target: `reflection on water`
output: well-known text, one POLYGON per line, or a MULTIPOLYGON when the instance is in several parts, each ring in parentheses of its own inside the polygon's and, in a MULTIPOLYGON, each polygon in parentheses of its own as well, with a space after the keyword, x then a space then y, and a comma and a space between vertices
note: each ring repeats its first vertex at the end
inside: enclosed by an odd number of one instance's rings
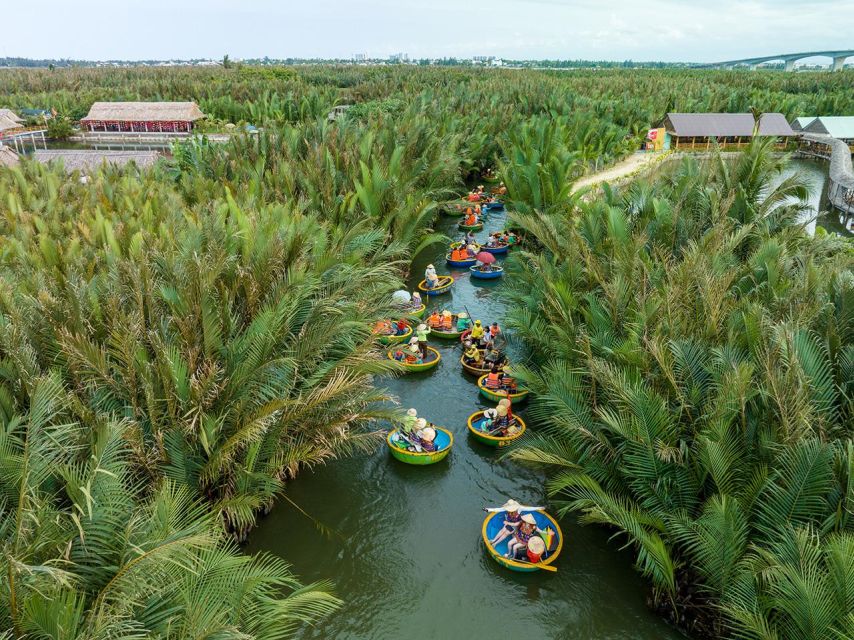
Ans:
MULTIPOLYGON (((462 372, 458 342, 432 340, 444 357, 436 370, 389 381, 388 386, 404 405, 417 407, 419 414, 454 432, 456 444, 445 462, 425 467, 409 466, 392 459, 383 445, 373 455, 337 462, 303 475, 288 486, 288 497, 337 532, 328 538, 283 500, 251 535, 247 551, 269 551, 284 557, 303 580, 334 579, 338 595, 347 602, 342 610, 317 628, 302 630, 300 638, 375 639, 406 637, 414 640, 526 636, 568 639, 665 639, 682 637, 645 607, 645 585, 631 567, 631 557, 618 551, 601 528, 580 528, 571 516, 561 522, 566 542, 555 573, 518 574, 502 568, 485 554, 480 538, 484 505, 498 505, 511 496, 526 504, 543 504, 542 476, 508 462, 499 462, 497 452, 467 437, 466 420, 472 412, 485 408, 472 378, 462 372)), ((505 309, 502 281, 472 283, 466 270, 452 270, 457 280, 451 294, 432 299, 427 305, 468 311, 475 319, 502 322, 505 309)), ((444 247, 437 247, 415 261, 411 286, 421 279, 426 264, 433 262, 440 274, 449 272, 444 266, 444 247)), ((440 231, 458 236, 453 219, 442 219, 440 231)), ((486 230, 503 228, 504 215, 493 215, 486 230)), ((517 408, 524 417, 524 404, 517 408)))

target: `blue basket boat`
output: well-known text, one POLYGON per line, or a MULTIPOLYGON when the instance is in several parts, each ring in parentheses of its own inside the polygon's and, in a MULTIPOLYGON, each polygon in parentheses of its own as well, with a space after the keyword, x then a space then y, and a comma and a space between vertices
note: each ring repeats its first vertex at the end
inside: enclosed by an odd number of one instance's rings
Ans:
POLYGON ((509 569, 519 572, 532 572, 540 570, 542 565, 551 565, 557 558, 562 550, 563 540, 561 529, 555 519, 547 513, 536 511, 525 511, 535 517, 538 529, 545 531, 550 530, 553 535, 539 534, 546 544, 546 550, 539 563, 533 564, 525 557, 517 559, 504 558, 504 555, 507 551, 507 543, 512 539, 512 535, 494 546, 489 542, 502 528, 506 513, 501 511, 487 514, 482 526, 482 537, 488 552, 496 562, 509 569), (546 537, 550 537, 552 539, 547 542, 546 537))
POLYGON ((472 278, 483 279, 497 279, 502 277, 504 273, 503 267, 497 267, 490 271, 480 271, 478 267, 470 267, 470 273, 472 278))

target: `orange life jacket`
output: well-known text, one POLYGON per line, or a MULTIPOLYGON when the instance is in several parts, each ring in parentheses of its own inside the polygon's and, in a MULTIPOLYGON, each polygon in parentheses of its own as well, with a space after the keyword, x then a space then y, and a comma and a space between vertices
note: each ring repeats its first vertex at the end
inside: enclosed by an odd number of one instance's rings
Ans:
POLYGON ((443 316, 441 324, 443 330, 448 331, 452 329, 453 323, 453 316, 443 316))
POLYGON ((492 373, 492 372, 488 374, 486 381, 486 386, 490 388, 498 388, 500 385, 500 373, 492 373))

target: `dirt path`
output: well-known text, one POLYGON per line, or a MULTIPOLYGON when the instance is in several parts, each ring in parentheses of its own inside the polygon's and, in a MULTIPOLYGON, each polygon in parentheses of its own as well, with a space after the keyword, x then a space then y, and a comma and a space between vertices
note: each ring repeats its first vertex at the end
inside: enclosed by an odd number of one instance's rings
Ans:
POLYGON ((628 176, 638 172, 662 157, 662 153, 653 153, 637 152, 627 158, 612 166, 599 172, 588 175, 583 177, 574 183, 572 187, 572 193, 584 187, 593 186, 605 182, 615 183, 628 176))

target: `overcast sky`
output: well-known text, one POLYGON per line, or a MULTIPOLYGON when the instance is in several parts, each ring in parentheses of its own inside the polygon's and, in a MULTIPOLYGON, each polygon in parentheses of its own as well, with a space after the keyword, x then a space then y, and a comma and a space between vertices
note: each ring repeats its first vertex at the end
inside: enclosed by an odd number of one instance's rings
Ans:
POLYGON ((404 51, 412 57, 466 57, 486 54, 509 58, 537 58, 688 61, 715 61, 770 54, 854 47, 854 0, 349 0, 3 0, 3 28, 0 37, 0 55, 37 58, 122 59, 219 58, 227 52, 232 58, 265 57, 349 57, 358 52, 377 58, 404 51))

